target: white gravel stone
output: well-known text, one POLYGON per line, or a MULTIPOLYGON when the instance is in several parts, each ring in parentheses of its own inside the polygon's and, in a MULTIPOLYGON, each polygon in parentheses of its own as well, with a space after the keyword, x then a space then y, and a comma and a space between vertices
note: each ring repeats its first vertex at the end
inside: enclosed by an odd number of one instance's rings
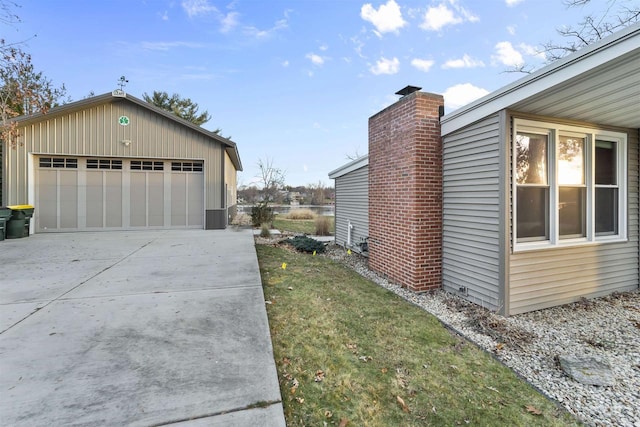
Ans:
POLYGON ((623 426, 640 427, 640 291, 636 291, 590 300, 584 300, 571 304, 509 317, 500 316, 465 301, 459 297, 442 291, 417 294, 394 284, 368 269, 366 258, 356 254, 347 255, 343 248, 331 245, 326 256, 345 264, 382 287, 390 290, 434 315, 449 327, 487 351, 496 355, 498 359, 547 395, 556 400, 585 424, 595 426, 623 426), (605 359, 610 362, 616 381, 615 385, 607 387, 580 384, 563 373, 557 360, 560 355, 589 355, 605 359), (481 333, 477 325, 487 318, 500 326, 495 330, 483 328, 481 333))

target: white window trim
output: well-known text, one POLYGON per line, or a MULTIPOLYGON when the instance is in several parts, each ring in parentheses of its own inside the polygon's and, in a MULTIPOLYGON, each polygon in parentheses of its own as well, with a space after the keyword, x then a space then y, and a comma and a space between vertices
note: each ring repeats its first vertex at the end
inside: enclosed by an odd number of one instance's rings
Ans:
POLYGON ((627 137, 626 133, 575 126, 563 125, 556 123, 519 119, 514 119, 511 142, 512 220, 512 247, 514 252, 592 245, 613 242, 624 242, 628 240, 627 231, 628 212, 627 191, 628 164, 627 137), (516 135, 518 131, 549 134, 548 160, 549 210, 549 240, 517 242, 517 197, 516 170, 516 135), (585 162, 586 202, 586 236, 572 239, 560 239, 559 235, 558 194, 559 187, 556 173, 558 165, 557 147, 560 134, 565 135, 577 135, 586 137, 585 162), (595 140, 611 141, 618 143, 617 158, 618 194, 618 233, 614 235, 595 236, 595 161, 595 140))

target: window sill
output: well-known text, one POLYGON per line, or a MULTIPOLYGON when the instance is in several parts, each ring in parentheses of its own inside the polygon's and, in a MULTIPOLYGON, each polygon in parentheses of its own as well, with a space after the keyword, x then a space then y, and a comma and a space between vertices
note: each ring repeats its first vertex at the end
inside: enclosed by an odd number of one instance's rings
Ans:
POLYGON ((588 241, 585 239, 573 239, 561 241, 557 244, 553 244, 548 241, 540 242, 528 242, 514 245, 513 248, 512 253, 517 253, 547 250, 596 246, 613 243, 625 243, 629 241, 627 237, 613 236, 604 236, 592 241, 588 241))

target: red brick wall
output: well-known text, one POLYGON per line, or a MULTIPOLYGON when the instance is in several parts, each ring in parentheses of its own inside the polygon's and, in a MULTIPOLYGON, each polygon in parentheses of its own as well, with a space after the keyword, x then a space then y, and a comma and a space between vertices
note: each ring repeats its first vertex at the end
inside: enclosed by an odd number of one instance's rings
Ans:
POLYGON ((388 277, 391 281, 417 292, 432 290, 441 287, 442 243, 442 149, 440 133, 439 107, 444 105, 443 96, 421 92, 414 92, 369 119, 369 264, 370 268, 388 277))

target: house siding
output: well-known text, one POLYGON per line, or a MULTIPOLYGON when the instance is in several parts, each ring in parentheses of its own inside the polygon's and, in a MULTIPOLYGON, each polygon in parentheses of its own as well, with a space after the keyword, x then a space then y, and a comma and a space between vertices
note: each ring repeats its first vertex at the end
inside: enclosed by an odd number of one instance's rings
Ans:
POLYGON ((606 295, 615 292, 629 291, 638 288, 639 272, 639 189, 638 184, 639 162, 639 143, 637 130, 630 130, 628 134, 628 179, 627 184, 628 210, 628 242, 605 243, 528 252, 512 253, 510 257, 509 280, 509 314, 517 314, 573 302, 583 297, 592 298, 606 295))
POLYGON ((369 223, 368 206, 369 200, 368 193, 368 175, 369 167, 365 166, 335 179, 335 240, 336 244, 346 247, 348 247, 357 252, 362 252, 359 243, 363 242, 369 235, 369 223), (352 226, 351 235, 351 245, 348 245, 348 227, 350 222, 352 226))
POLYGON ((476 303, 493 310, 499 309, 501 305, 500 296, 500 223, 499 219, 500 201, 500 135, 499 116, 496 114, 443 138, 443 245, 442 282, 445 290, 459 294, 476 303))
POLYGON ((228 221, 230 224, 237 214, 237 172, 228 154, 225 152, 224 158, 225 158, 224 170, 226 190, 226 205, 228 212, 228 221))
POLYGON ((29 190, 30 182, 29 162, 30 154, 39 154, 78 156, 92 156, 123 158, 144 158, 196 160, 204 160, 205 186, 205 210, 225 209, 223 190, 224 147, 198 132, 131 102, 121 100, 117 102, 111 102, 64 114, 43 117, 41 121, 30 123, 19 127, 19 138, 17 146, 6 150, 5 171, 5 204, 20 204, 34 201, 28 199, 28 193, 33 197, 34 192, 29 190), (131 122, 127 127, 117 123, 120 116, 128 116, 131 122), (121 140, 131 140, 129 147, 122 144, 121 140))

